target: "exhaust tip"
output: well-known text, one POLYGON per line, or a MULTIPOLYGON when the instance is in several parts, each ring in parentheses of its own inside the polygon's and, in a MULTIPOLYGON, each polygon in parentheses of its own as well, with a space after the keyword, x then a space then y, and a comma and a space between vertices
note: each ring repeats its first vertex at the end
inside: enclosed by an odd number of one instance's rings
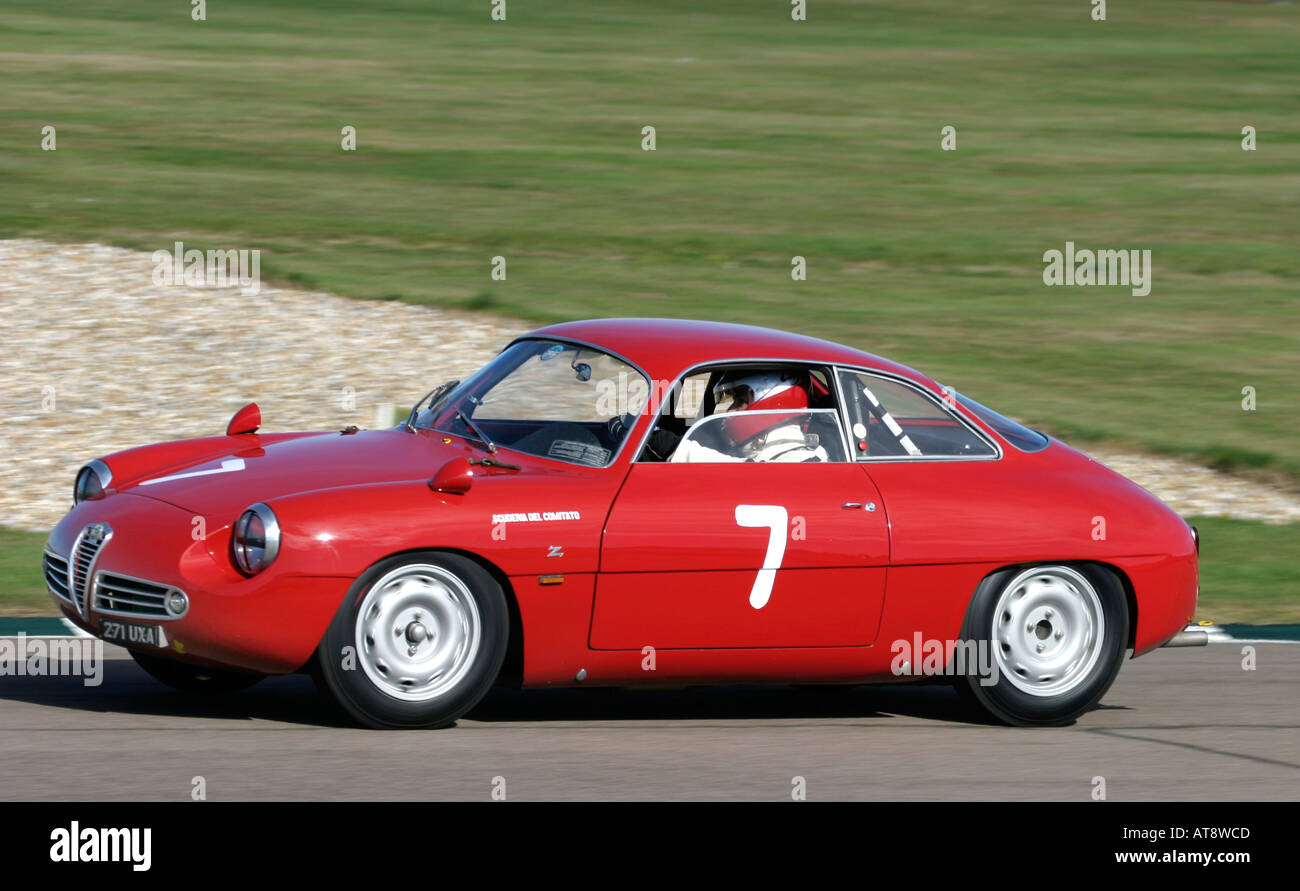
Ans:
POLYGON ((1208 632, 1201 630, 1182 630, 1162 646, 1167 647, 1196 647, 1209 645, 1209 636, 1208 632))

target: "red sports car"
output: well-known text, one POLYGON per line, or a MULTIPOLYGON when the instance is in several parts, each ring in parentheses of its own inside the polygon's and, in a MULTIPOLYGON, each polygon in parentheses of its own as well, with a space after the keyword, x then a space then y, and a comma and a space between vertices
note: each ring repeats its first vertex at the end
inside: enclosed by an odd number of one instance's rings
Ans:
POLYGON ((499 683, 526 687, 718 683, 846 684, 945 677, 1000 720, 1023 724, 1066 723, 1099 702, 1129 649, 1138 656, 1172 640, 1193 616, 1198 591, 1196 531, 1148 492, 1072 448, 1008 419, 905 366, 831 342, 754 327, 682 320, 620 319, 566 323, 521 336, 471 377, 435 388, 392 430, 262 434, 256 405, 238 411, 224 435, 126 450, 86 464, 75 480, 75 506, 50 534, 43 565, 53 600, 71 621, 101 638, 124 645, 152 676, 180 689, 236 689, 271 674, 311 670, 321 688, 359 722, 378 728, 449 725, 499 683))

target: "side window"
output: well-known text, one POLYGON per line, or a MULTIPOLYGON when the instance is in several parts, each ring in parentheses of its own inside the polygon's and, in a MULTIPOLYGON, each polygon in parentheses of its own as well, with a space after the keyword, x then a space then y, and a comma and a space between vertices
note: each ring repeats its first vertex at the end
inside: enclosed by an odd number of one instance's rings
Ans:
POLYGON ((859 372, 840 371, 840 382, 849 419, 850 442, 858 459, 952 457, 994 457, 997 453, 992 445, 936 400, 916 389, 893 380, 859 372))
POLYGON ((700 420, 688 430, 669 459, 673 463, 818 463, 846 461, 838 412, 832 409, 811 409, 802 411, 766 410, 715 414, 700 420))
POLYGON ((696 371, 677 381, 665 402, 637 460, 671 462, 694 461, 846 461, 843 420, 838 413, 829 368, 788 363, 727 363, 696 371))

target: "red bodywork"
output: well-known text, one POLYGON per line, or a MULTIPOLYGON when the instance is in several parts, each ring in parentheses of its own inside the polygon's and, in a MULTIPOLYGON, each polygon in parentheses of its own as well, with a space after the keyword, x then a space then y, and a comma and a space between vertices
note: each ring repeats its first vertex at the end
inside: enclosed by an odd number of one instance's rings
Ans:
MULTIPOLYGON (((431 430, 229 435, 142 447, 105 457, 114 477, 106 491, 77 505, 53 530, 47 548, 66 558, 79 532, 99 520, 111 524, 114 536, 99 555, 97 569, 175 586, 191 598, 188 614, 163 624, 176 658, 267 673, 291 673, 308 662, 349 587, 367 568, 389 555, 416 549, 449 549, 475 556, 499 577, 518 610, 511 638, 521 649, 524 686, 569 685, 585 669, 585 684, 891 681, 891 640, 956 640, 972 593, 983 578, 1001 567, 1043 561, 1095 561, 1115 568, 1129 592, 1135 656, 1164 644, 1192 618, 1197 596, 1196 550, 1189 526, 1142 488, 1059 441, 1034 454, 1018 451, 972 415, 961 414, 1001 447, 998 459, 802 464, 675 464, 634 462, 653 417, 638 415, 625 446, 608 468, 584 467, 501 448, 500 458, 521 470, 475 467, 472 485, 464 494, 431 491, 429 479, 450 460, 484 454, 473 441, 431 430), (747 598, 766 551, 767 531, 737 525, 735 505, 751 502, 784 506, 806 534, 791 537, 765 609, 752 609, 747 598), (272 507, 283 531, 280 555, 267 570, 248 579, 233 566, 230 551, 232 524, 244 509, 258 501, 272 507), (498 523, 493 515, 533 512, 565 516, 552 522, 498 523), (238 457, 244 469, 141 485, 159 477, 214 469, 238 457), (875 503, 879 510, 843 510, 845 502, 875 503), (1097 516, 1106 518, 1105 538, 1093 536, 1097 516), (654 647, 654 672, 646 671, 647 647, 654 647)), ((594 345, 636 365, 653 381, 674 381, 698 365, 728 360, 786 360, 880 371, 903 377, 942 397, 935 381, 905 366, 833 343, 766 329, 676 320, 627 319, 578 322, 549 327, 526 336, 594 345)), ((95 634, 101 617, 53 597, 68 619, 95 634)))

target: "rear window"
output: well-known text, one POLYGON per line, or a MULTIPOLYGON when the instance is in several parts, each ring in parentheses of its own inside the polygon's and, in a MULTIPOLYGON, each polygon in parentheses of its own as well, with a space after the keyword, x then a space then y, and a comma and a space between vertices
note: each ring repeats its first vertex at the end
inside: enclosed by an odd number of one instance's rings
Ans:
POLYGON ((1036 452, 1046 447, 1050 440, 1046 435, 1026 427, 1011 419, 961 394, 955 394, 958 401, 962 406, 998 433, 1001 437, 1021 451, 1028 452, 1036 452))

